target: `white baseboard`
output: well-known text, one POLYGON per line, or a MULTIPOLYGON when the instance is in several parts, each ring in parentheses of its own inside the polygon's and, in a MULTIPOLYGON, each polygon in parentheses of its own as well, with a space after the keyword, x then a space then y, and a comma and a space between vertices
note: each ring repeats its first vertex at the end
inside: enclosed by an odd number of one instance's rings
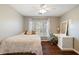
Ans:
POLYGON ((1 56, 3 53, 0 53, 1 56))
POLYGON ((78 51, 74 49, 72 50, 75 51, 78 55, 79 53, 79 51, 78 51))
POLYGON ((77 53, 78 55, 79 53, 79 51, 76 50, 72 48, 63 48, 59 46, 58 47, 63 51, 73 51, 77 53))
POLYGON ((40 40, 43 41, 50 41, 48 40, 40 40))
POLYGON ((73 51, 73 48, 63 48, 59 46, 58 47, 63 51, 73 51))
POLYGON ((71 48, 64 48, 60 50, 64 51, 73 51, 73 49, 71 48))

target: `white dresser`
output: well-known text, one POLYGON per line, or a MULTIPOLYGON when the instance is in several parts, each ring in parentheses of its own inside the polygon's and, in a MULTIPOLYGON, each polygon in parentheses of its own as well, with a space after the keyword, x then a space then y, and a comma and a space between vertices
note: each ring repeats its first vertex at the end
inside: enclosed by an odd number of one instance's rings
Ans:
POLYGON ((59 35, 55 35, 58 36, 58 47, 62 50, 73 50, 73 37, 69 36, 59 35))

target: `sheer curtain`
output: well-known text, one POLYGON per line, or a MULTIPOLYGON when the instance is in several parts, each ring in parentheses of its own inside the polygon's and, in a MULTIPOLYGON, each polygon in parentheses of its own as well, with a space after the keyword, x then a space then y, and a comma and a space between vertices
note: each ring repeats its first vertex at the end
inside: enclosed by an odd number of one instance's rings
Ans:
POLYGON ((49 34, 49 19, 37 19, 31 18, 29 21, 29 31, 35 31, 38 35, 43 36, 48 36, 49 34))

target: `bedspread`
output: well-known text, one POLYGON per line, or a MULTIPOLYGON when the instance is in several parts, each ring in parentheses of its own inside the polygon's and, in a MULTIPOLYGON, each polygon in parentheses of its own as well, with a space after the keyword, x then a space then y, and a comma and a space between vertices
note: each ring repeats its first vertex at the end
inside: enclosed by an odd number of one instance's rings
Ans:
POLYGON ((17 52, 29 52, 36 53, 38 55, 42 55, 42 49, 40 36, 36 35, 19 35, 11 37, 10 37, 2 41, 0 49, 0 53, 11 53, 14 52, 12 53, 17 52))

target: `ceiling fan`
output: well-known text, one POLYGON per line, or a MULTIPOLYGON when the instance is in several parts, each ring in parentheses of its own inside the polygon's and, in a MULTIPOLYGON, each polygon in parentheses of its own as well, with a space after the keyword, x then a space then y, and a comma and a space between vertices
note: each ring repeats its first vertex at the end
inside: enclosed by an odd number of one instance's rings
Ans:
POLYGON ((38 14, 43 14, 49 11, 51 9, 49 8, 48 8, 46 4, 41 4, 38 12, 40 13, 38 14))

